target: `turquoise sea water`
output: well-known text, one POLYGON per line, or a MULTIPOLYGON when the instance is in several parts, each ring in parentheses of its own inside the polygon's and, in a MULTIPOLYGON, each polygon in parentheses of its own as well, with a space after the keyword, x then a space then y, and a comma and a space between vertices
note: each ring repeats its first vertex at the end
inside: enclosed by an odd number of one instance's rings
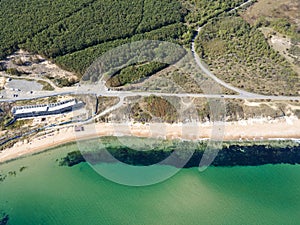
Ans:
POLYGON ((217 168, 211 167, 204 172, 200 173, 197 168, 181 170, 178 174, 162 183, 146 187, 130 187, 119 185, 107 180, 99 175, 87 164, 83 163, 71 168, 58 166, 56 159, 63 157, 67 152, 75 149, 76 145, 69 145, 37 155, 0 165, 0 174, 6 174, 10 171, 16 171, 16 176, 10 174, 0 185, 0 210, 4 211, 10 215, 9 225, 53 225, 57 224, 70 225, 124 225, 153 225, 161 224, 180 225, 211 225, 260 225, 275 225, 300 224, 300 166, 283 165, 251 167, 217 168), (21 172, 19 171, 22 166, 28 167, 21 172))

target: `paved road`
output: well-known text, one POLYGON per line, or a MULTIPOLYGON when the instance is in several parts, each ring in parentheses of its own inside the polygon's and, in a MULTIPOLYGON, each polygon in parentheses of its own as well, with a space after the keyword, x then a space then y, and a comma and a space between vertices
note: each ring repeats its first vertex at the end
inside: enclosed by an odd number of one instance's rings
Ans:
MULTIPOLYGON (((192 40, 191 49, 192 53, 197 64, 202 71, 209 77, 219 84, 228 89, 240 94, 240 95, 245 96, 257 97, 257 98, 261 97, 261 95, 253 93, 251 93, 241 89, 235 87, 230 84, 227 83, 215 76, 205 65, 200 58, 196 52, 195 45, 195 41, 200 32, 206 25, 205 23, 203 26, 198 28, 192 40)), ((232 12, 239 9, 239 8, 243 7, 248 4, 249 4, 254 0, 250 0, 237 7, 228 12, 232 12)))
MULTIPOLYGON (((245 91, 235 87, 230 84, 227 83, 217 77, 210 71, 206 67, 198 55, 195 50, 195 40, 193 40, 192 45, 192 52, 195 60, 197 64, 204 73, 209 77, 219 84, 228 89, 240 94, 241 95, 245 96, 260 97, 261 95, 256 94, 245 91)), ((201 27, 198 32, 199 32, 202 27, 201 27)))
POLYGON ((37 77, 20 76, 6 75, 4 74, 0 75, 7 78, 16 79, 27 79, 37 81, 43 81, 47 83, 55 90, 59 89, 60 88, 56 86, 51 80, 43 78, 37 77))
MULTIPOLYGON (((103 81, 101 80, 98 85, 86 85, 82 84, 77 87, 62 88, 58 88, 55 84, 50 81, 44 79, 38 78, 32 79, 37 80, 43 80, 50 84, 56 90, 51 92, 47 91, 43 91, 37 92, 33 94, 24 93, 20 93, 18 97, 13 97, 12 93, 4 91, 0 92, 0 97, 1 95, 5 98, 1 99, 0 98, 0 102, 11 102, 19 100, 30 100, 54 96, 76 94, 89 94, 98 96, 115 97, 119 97, 120 101, 115 105, 109 108, 102 112, 98 115, 88 120, 83 122, 78 122, 82 124, 90 122, 99 117, 118 109, 124 105, 126 97, 131 97, 140 96, 145 97, 153 95, 164 97, 185 97, 198 98, 229 99, 237 99, 260 100, 279 100, 283 101, 296 100, 300 101, 300 96, 266 96, 248 92, 235 87, 221 80, 214 75, 204 64, 198 55, 195 50, 195 40, 197 36, 201 30, 205 25, 197 29, 196 35, 192 41, 191 49, 195 60, 200 69, 208 76, 216 82, 226 88, 239 93, 238 95, 207 94, 171 93, 143 92, 121 91, 108 91, 103 81)), ((58 129, 59 127, 63 127, 74 126, 74 124, 70 125, 54 125, 54 127, 49 127, 46 129, 58 129)), ((248 4, 254 0, 250 0, 235 8, 230 11, 236 10, 248 4)))
MULTIPOLYGON (((111 110, 113 110, 122 105, 123 105, 124 98, 129 97, 140 96, 144 97, 152 95, 161 96, 189 97, 198 98, 220 98, 231 99, 268 100, 280 100, 284 101, 295 100, 300 100, 300 96, 266 96, 248 92, 235 87, 223 81, 218 78, 210 71, 206 67, 203 63, 198 55, 195 50, 195 43, 196 35, 192 41, 191 49, 195 60, 197 64, 204 73, 211 78, 216 82, 221 85, 229 89, 240 94, 236 95, 208 94, 195 94, 183 93, 179 94, 173 93, 143 92, 121 91, 108 91, 103 81, 101 80, 98 85, 90 85, 82 84, 81 86, 75 87, 61 88, 51 92, 43 91, 34 93, 34 95, 29 94, 25 93, 20 94, 18 98, 13 98, 12 95, 4 95, 4 99, 0 99, 0 102, 10 102, 18 100, 29 100, 46 97, 56 96, 60 95, 81 94, 90 94, 100 96, 114 97, 118 97, 122 100, 115 106, 113 106, 111 110)), ((254 0, 250 0, 231 10, 232 11, 236 10, 248 4, 254 0)), ((197 29, 197 34, 202 30, 205 25, 197 29)))
POLYGON ((241 8, 248 5, 249 4, 256 1, 257 0, 249 0, 240 5, 229 11, 230 12, 232 12, 241 8))
POLYGON ((237 99, 243 99, 256 100, 254 99, 261 100, 269 100, 267 99, 274 100, 280 100, 284 101, 295 100, 300 100, 300 96, 274 96, 258 95, 250 93, 250 94, 231 95, 213 94, 204 94, 182 93, 169 93, 147 92, 143 92, 121 91, 97 91, 93 90, 79 89, 75 88, 74 90, 64 91, 64 90, 53 92, 43 92, 37 93, 33 96, 27 95, 21 96, 17 98, 0 99, 0 102, 10 102, 18 100, 31 100, 40 98, 44 98, 54 96, 64 95, 79 94, 88 94, 100 96, 111 97, 117 97, 122 98, 138 96, 146 97, 152 95, 170 97, 182 97, 203 98, 214 98, 237 99))

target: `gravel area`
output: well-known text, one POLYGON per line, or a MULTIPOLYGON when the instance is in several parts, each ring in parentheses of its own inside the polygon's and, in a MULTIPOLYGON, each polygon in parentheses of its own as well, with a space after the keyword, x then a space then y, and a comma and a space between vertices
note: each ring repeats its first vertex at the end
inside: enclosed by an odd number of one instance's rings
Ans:
POLYGON ((7 88, 14 89, 16 89, 27 92, 32 91, 39 91, 43 89, 43 85, 40 84, 35 81, 18 80, 14 79, 7 83, 7 88))

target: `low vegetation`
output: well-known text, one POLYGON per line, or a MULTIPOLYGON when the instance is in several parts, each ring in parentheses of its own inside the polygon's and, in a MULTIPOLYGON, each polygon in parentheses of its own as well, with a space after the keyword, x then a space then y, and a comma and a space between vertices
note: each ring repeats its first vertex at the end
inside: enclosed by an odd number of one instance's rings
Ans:
MULTIPOLYGON (((270 21, 269 21, 265 18, 261 18, 260 23, 262 24, 258 24, 256 25, 267 26, 272 27, 274 30, 280 33, 288 36, 291 37, 291 38, 294 43, 299 42, 300 44, 300 29, 297 25, 290 22, 289 21, 288 19, 284 18, 275 19, 270 21)), ((300 7, 299 8, 300 10, 300 7)))
POLYGON ((23 72, 15 68, 9 68, 5 70, 7 74, 15 76, 20 76, 25 73, 23 73, 23 72))
POLYGON ((45 81, 39 80, 38 83, 42 85, 43 85, 43 86, 42 90, 49 91, 53 91, 54 89, 49 83, 45 81))
POLYGON ((163 122, 164 121, 170 123, 172 123, 177 122, 179 118, 179 114, 176 108, 171 102, 166 99, 159 97, 155 96, 152 96, 144 98, 145 105, 145 109, 154 117, 161 118, 163 122))
POLYGON ((240 15, 250 24, 259 26, 272 27, 276 31, 282 34, 286 35, 290 37, 295 41, 300 41, 300 27, 298 22, 299 16, 300 5, 299 1, 289 0, 279 0, 275 1, 271 0, 260 0, 240 15))
POLYGON ((97 113, 100 113, 109 108, 115 105, 119 102, 119 98, 117 97, 108 97, 100 96, 102 97, 98 97, 97 104, 97 113))
POLYGON ((286 52, 281 52, 283 56, 284 56, 294 64, 296 69, 299 74, 300 68, 300 57, 299 50, 297 51, 300 45, 300 34, 299 15, 300 5, 299 1, 289 0, 279 0, 275 1, 269 0, 259 0, 258 2, 249 8, 244 12, 240 14, 249 24, 254 25, 263 29, 267 28, 268 29, 273 30, 274 35, 283 37, 291 40, 288 45, 282 46, 286 52))
POLYGON ((292 65, 283 57, 269 46, 262 32, 255 27, 248 24, 240 17, 230 16, 212 20, 199 35, 197 39, 197 51, 216 75, 223 80, 237 87, 256 93, 271 95, 298 95, 300 90, 299 83, 299 74, 292 70, 292 65))
POLYGON ((151 96, 147 97, 132 97, 125 100, 129 103, 123 107, 112 113, 112 115, 106 115, 100 120, 105 121, 111 121, 120 122, 125 120, 143 123, 156 122, 160 122, 175 123, 180 120, 180 109, 179 98, 164 98, 156 96, 151 96))
POLYGON ((293 45, 289 50, 289 54, 291 55, 294 60, 294 64, 299 67, 300 67, 300 45, 293 45))
POLYGON ((20 130, 24 127, 30 124, 31 122, 32 124, 32 120, 18 120, 12 124, 8 126, 6 126, 6 129, 11 130, 20 130))
POLYGON ((0 105, 0 131, 4 129, 6 124, 12 119, 11 108, 12 110, 12 105, 11 103, 1 102, 0 105))
MULTIPOLYGON (((202 74, 200 70, 196 70, 190 69, 191 63, 189 66, 188 63, 184 65, 188 68, 180 68, 177 66, 172 65, 160 71, 154 75, 140 83, 132 84, 118 88, 118 90, 129 91, 156 92, 154 93, 199 93, 216 93, 206 85, 209 82, 215 84, 212 80, 208 80, 209 78, 203 74, 202 74)), ((219 87, 219 90, 216 90, 220 93, 234 95, 237 93, 221 86, 216 84, 217 85, 213 87, 219 87)))
MULTIPOLYGON (((198 122, 202 123, 215 121, 220 118, 213 118, 214 114, 211 108, 215 103, 211 102, 204 98, 183 98, 173 97, 163 98, 155 96, 145 97, 136 97, 131 97, 126 99, 127 104, 117 110, 102 117, 100 121, 107 122, 122 122, 126 121, 130 122, 151 123, 159 122, 176 123, 184 122, 182 123, 198 122)), ((300 119, 300 103, 297 101, 288 101, 254 100, 224 99, 224 103, 216 101, 220 107, 226 108, 226 114, 224 114, 227 122, 256 119, 273 120, 284 120, 285 117, 296 118, 300 119)), ((222 116, 221 112, 219 116, 222 116)))
POLYGON ((162 122, 173 123, 178 122, 179 118, 179 113, 178 113, 176 108, 171 101, 169 101, 166 99, 159 97, 155 96, 152 96, 148 97, 142 98, 137 101, 134 101, 129 104, 125 108, 124 116, 126 116, 128 120, 132 120, 138 122, 144 123, 153 122, 162 122))

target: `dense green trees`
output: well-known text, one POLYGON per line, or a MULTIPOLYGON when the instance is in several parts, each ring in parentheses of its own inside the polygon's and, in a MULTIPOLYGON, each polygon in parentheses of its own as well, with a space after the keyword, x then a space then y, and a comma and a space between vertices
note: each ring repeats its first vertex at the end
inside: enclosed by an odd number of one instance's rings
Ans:
POLYGON ((108 0, 110 1, 99 0, 68 17, 52 25, 29 40, 22 46, 27 49, 33 50, 46 56, 53 58, 87 48, 94 45, 118 39, 129 38, 135 34, 148 31, 159 28, 163 26, 181 21, 184 14, 178 10, 182 7, 177 1, 173 0, 168 1, 148 0, 144 2, 139 0, 129 1, 108 0))
POLYGON ((16 0, 2 0, 0 3, 0 26, 1 30, 0 35, 0 58, 3 58, 17 49, 19 44, 28 40, 38 33, 46 29, 50 26, 67 17, 87 6, 95 0, 51 0, 53 1, 45 0, 24 0, 20 1, 16 0))
POLYGON ((129 1, 107 0, 55 0, 51 1, 47 0, 26 0, 22 1, 12 0, 4 0, 0 2, 0 59, 6 56, 20 47, 30 51, 38 53, 53 59, 67 55, 67 57, 56 61, 66 68, 82 74, 89 63, 99 56, 99 54, 90 54, 85 61, 80 53, 79 60, 74 56, 69 56, 68 54, 86 49, 88 49, 85 53, 93 51, 100 48, 97 52, 102 52, 124 43, 145 38, 162 39, 172 39, 177 38, 183 34, 183 25, 180 24, 187 12, 177 0, 168 0, 164 1, 154 0, 137 0, 129 1), (76 67, 74 61, 81 62, 82 59, 85 62, 76 67), (142 35, 146 32, 154 32, 149 35, 142 35), (161 31, 155 33, 156 29, 161 31), (103 44, 104 46, 96 46, 103 44))
POLYGON ((178 22, 182 22, 184 20, 184 16, 187 14, 187 10, 181 6, 178 1, 170 0, 159 1, 155 0, 144 0, 144 4, 141 22, 140 23, 136 30, 137 33, 141 33, 160 28, 160 27, 164 26, 178 22))
POLYGON ((167 64, 156 62, 151 62, 149 63, 148 63, 137 65, 130 66, 125 68, 121 70, 107 81, 107 85, 111 87, 117 87, 122 86, 129 83, 133 83, 150 76, 167 67, 167 64))
MULTIPOLYGON (((241 4, 247 0, 163 0, 135 0, 129 1, 107 0, 25 0, 21 1, 15 0, 1 0, 0 5, 0 58, 4 57, 21 47, 29 51, 41 54, 49 58, 63 68, 74 72, 82 76, 88 67, 99 57, 104 53, 118 46, 131 42, 142 40, 164 40, 187 45, 193 36, 192 26, 205 24, 210 19, 241 4), (189 27, 185 24, 193 25, 189 27)), ((215 21, 211 24, 216 27, 200 37, 205 43, 198 44, 198 51, 211 63, 210 58, 217 56, 221 59, 223 54, 231 54, 231 58, 248 65, 257 63, 257 73, 263 74, 264 77, 271 76, 280 70, 288 80, 294 76, 286 65, 276 52, 272 51, 258 31, 249 27, 246 23, 238 22, 234 19, 231 23, 226 20, 220 26, 215 21), (269 61, 279 65, 274 67, 269 61), (236 36, 236 40, 231 39, 236 36), (264 67, 266 62, 268 66, 264 67)), ((290 26, 283 20, 273 22, 273 26, 289 32, 290 26)), ((226 63, 227 59, 223 59, 226 67, 234 69, 234 64, 226 63)), ((233 74, 225 79, 236 79, 237 74, 233 74)), ((136 77, 145 77, 137 73, 136 77)), ((123 81, 119 84, 128 83, 123 81)))
POLYGON ((185 21, 191 24, 195 23, 198 25, 202 25, 210 19, 215 17, 220 14, 226 11, 228 11, 240 5, 245 2, 247 1, 245 0, 213 0, 215 1, 209 0, 180 0, 182 1, 184 5, 189 11, 188 15, 185 17, 185 21))
POLYGON ((41 32, 23 45, 26 49, 30 49, 52 58, 86 48, 87 47, 103 42, 120 38, 124 38, 130 36, 138 25, 141 18, 142 5, 141 1, 125 1, 111 0, 109 1, 96 1, 92 4, 75 13, 69 17, 64 19, 53 25, 49 26, 49 28, 41 32))
POLYGON ((103 54, 111 49, 124 44, 131 42, 143 40, 160 40, 171 41, 178 40, 187 30, 186 26, 181 23, 178 23, 163 27, 162 28, 141 34, 134 35, 130 38, 120 39, 103 43, 87 48, 86 49, 69 54, 55 58, 55 62, 62 67, 82 75, 91 64, 99 57, 103 54))
POLYGON ((0 5, 0 59, 19 48, 23 48, 31 52, 38 53, 51 59, 63 68, 82 75, 92 62, 105 52, 120 45, 130 42, 142 40, 163 40, 176 42, 182 44, 188 44, 193 35, 192 30, 188 28, 184 22, 200 24, 215 16, 236 6, 246 0, 219 0, 215 1, 203 0, 163 0, 135 0, 129 1, 107 0, 25 0, 21 1, 13 0, 1 0, 0 5))

